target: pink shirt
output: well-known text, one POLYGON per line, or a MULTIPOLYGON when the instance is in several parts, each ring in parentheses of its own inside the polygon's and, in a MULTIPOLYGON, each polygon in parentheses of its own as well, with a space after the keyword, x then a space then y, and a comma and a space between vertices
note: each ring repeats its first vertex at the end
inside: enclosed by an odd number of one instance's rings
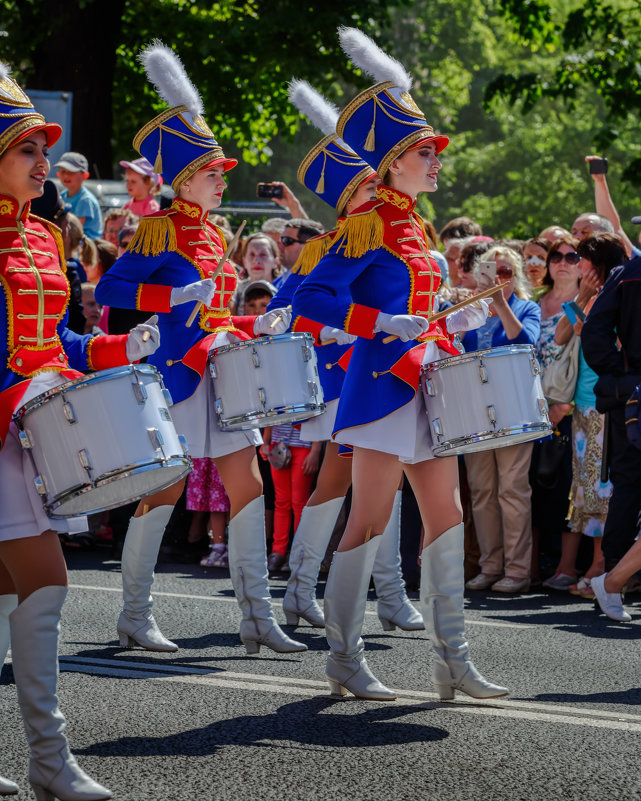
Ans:
POLYGON ((150 193, 143 201, 136 201, 131 198, 125 203, 123 208, 131 210, 135 214, 141 217, 160 210, 160 205, 150 193))

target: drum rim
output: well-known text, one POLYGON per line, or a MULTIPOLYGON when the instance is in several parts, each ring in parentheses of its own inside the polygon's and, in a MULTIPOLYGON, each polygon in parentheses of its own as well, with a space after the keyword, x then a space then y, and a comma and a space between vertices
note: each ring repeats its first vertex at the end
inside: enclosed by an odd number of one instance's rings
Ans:
POLYGON ((534 355, 534 347, 529 344, 515 344, 511 345, 504 345, 486 349, 473 351, 462 353, 456 356, 449 356, 440 360, 433 361, 422 365, 421 372, 432 372, 452 365, 475 361, 480 358, 490 358, 513 353, 521 353, 529 351, 534 355))
MULTIPOLYGON (((232 429, 222 426, 236 425, 240 423, 247 424, 248 429, 255 428, 261 428, 256 423, 261 420, 270 420, 270 424, 277 424, 277 419, 287 414, 303 414, 309 417, 316 417, 326 412, 326 404, 324 401, 320 403, 297 404, 283 407, 278 407, 279 411, 275 415, 263 410, 255 412, 249 412, 229 418, 218 417, 219 424, 222 431, 244 430, 239 428, 232 429)), ((287 422, 298 422, 298 420, 291 420, 287 422)))
POLYGON ((19 426, 22 419, 37 408, 45 403, 51 398, 60 393, 78 390, 106 381, 123 376, 139 373, 150 375, 159 383, 164 386, 161 375, 155 366, 150 364, 128 364, 93 373, 64 383, 50 389, 36 396, 16 410, 13 415, 13 419, 19 426))
MULTIPOLYGON (((553 429, 550 423, 538 422, 540 423, 527 423, 520 426, 513 426, 505 427, 497 431, 477 433, 473 435, 469 435, 448 440, 443 443, 434 443, 432 447, 435 456, 449 454, 455 449, 459 448, 464 445, 476 442, 483 442, 501 438, 515 434, 526 433, 530 432, 538 435, 532 437, 532 441, 541 438, 548 434, 540 434, 543 432, 551 433, 553 429)), ((531 440, 523 440, 526 442, 531 440)))
POLYGON ((209 359, 217 355, 258 345, 263 346, 270 343, 285 341, 294 341, 299 340, 306 341, 310 344, 314 344, 314 337, 308 332, 293 332, 267 336, 261 336, 247 340, 243 340, 235 343, 219 346, 212 349, 209 354, 209 359))
POLYGON ((127 478, 164 467, 186 467, 185 472, 177 478, 173 477, 153 489, 154 493, 162 490, 181 480, 192 470, 193 462, 189 455, 173 455, 166 459, 146 460, 142 462, 136 462, 103 475, 93 482, 74 486, 57 495, 50 501, 45 501, 44 507, 49 517, 53 519, 63 519, 80 517, 116 508, 125 504, 145 497, 145 495, 136 496, 94 509, 84 511, 72 514, 56 514, 55 512, 62 504, 100 487, 106 486, 114 481, 127 478))

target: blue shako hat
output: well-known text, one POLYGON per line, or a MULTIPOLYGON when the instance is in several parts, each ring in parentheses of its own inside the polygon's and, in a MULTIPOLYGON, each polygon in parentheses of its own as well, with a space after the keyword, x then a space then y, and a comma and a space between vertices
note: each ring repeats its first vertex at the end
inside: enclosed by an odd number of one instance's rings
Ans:
POLYGON ((160 97, 171 106, 144 126, 136 135, 133 141, 134 148, 152 164, 154 172, 162 175, 165 181, 171 184, 173 190, 177 193, 182 183, 199 170, 211 166, 222 166, 226 171, 237 165, 237 160, 226 157, 203 116, 203 105, 199 94, 187 75, 181 61, 171 49, 158 40, 155 40, 138 55, 149 80, 155 87, 160 97))
POLYGON ((408 149, 429 140, 435 145, 437 154, 449 144, 449 137, 436 134, 409 93, 413 81, 400 63, 386 54, 368 37, 357 29, 341 27, 338 32, 342 48, 356 66, 374 78, 377 83, 354 98, 341 113, 336 126, 337 132, 357 154, 362 156, 383 178, 392 162, 408 149))
POLYGON ((290 101, 318 128, 327 135, 310 150, 301 163, 297 175, 299 181, 321 199, 337 210, 339 214, 343 212, 347 202, 360 183, 376 173, 373 168, 351 149, 335 132, 339 111, 305 81, 295 80, 290 83, 289 92, 290 101))
POLYGON ((14 79, 10 77, 10 68, 0 61, 0 156, 10 147, 31 132, 44 131, 48 146, 52 146, 61 137, 62 129, 57 123, 47 123, 42 115, 37 112, 29 98, 23 91, 14 79))

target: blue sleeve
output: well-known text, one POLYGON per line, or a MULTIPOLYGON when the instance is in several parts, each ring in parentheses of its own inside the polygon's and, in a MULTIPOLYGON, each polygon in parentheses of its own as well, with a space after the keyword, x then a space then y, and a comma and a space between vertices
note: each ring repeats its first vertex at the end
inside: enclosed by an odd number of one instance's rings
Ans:
POLYGON ((146 256, 127 250, 101 278, 95 290, 95 296, 98 303, 119 308, 140 310, 154 312, 170 312, 170 297, 173 286, 165 284, 156 284, 149 280, 154 272, 160 269, 167 257, 166 252, 156 256, 146 256))
POLYGON ((532 301, 526 301, 524 308, 519 318, 523 327, 515 339, 509 341, 513 344, 523 344, 536 345, 539 339, 540 333, 541 310, 539 306, 532 301))
POLYGON ((61 340, 64 350, 67 355, 70 367, 81 372, 86 372, 91 369, 87 357, 87 346, 91 339, 93 338, 91 334, 83 335, 78 334, 67 328, 68 314, 68 309, 64 316, 57 326, 57 333, 61 340))
POLYGON ((286 280, 281 286, 277 293, 272 299, 267 307, 267 311, 271 311, 275 309, 280 309, 292 305, 294 293, 304 280, 304 277, 298 273, 291 273, 286 280))

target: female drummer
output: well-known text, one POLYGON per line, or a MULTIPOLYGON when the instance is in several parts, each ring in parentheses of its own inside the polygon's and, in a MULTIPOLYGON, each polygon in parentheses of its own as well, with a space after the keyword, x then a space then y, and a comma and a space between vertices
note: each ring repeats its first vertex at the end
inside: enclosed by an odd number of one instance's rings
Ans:
MULTIPOLYGON (((156 42, 140 55, 148 75, 165 101, 173 106, 145 125, 134 139, 134 147, 154 165, 154 169, 177 193, 171 208, 143 218, 128 250, 99 282, 95 298, 104 305, 159 312, 162 343, 152 362, 159 367, 175 403, 171 413, 178 433, 186 436, 192 457, 213 457, 231 502, 228 557, 232 583, 242 614, 240 636, 249 653, 256 653, 262 644, 280 652, 306 651, 306 646, 287 637, 277 624, 271 606, 267 574, 262 485, 254 447, 262 442, 259 431, 222 432, 218 428, 212 386, 204 376, 210 348, 262 333, 277 334, 287 330, 290 314, 272 313, 254 318, 231 318, 227 307, 238 282, 234 267, 228 262, 220 263, 226 246, 221 231, 208 220, 208 210, 219 207, 226 184, 224 173, 238 163, 225 157, 202 116, 202 102, 178 58, 168 47, 156 42), (200 308, 194 325, 186 326, 195 304, 200 308)), ((121 646, 139 645, 149 650, 174 652, 178 647, 162 635, 151 613, 153 572, 164 531, 185 482, 181 482, 164 491, 143 499, 130 522, 122 554, 124 608, 117 623, 121 646)))
MULTIPOLYGON (((18 432, 10 418, 17 407, 45 391, 82 375, 81 371, 114 367, 150 354, 158 345, 158 329, 151 325, 140 325, 130 335, 93 337, 78 335, 65 327, 70 291, 66 276, 61 232, 55 225, 30 214, 30 201, 41 195, 49 169, 48 147, 61 137, 60 126, 46 123, 10 76, 7 66, 0 65, 0 507, 0 667, 11 643, 13 671, 30 750, 29 778, 38 800, 87 801, 112 798, 110 791, 86 776, 69 751, 64 733, 65 721, 56 697, 59 624, 61 610, 67 591, 67 574, 58 536, 64 521, 48 519, 34 485, 35 471, 19 441, 18 432)), ((0 778, 0 795, 18 793, 17 785, 0 778)))
MULTIPOLYGON (((351 459, 339 457, 339 445, 330 441, 327 446, 315 490, 304 509, 293 541, 289 559, 291 571, 283 604, 287 622, 295 626, 301 617, 316 627, 324 627, 323 613, 314 596, 319 569, 351 481, 351 459)), ((380 180, 375 171, 334 133, 339 111, 305 81, 293 81, 290 87, 290 100, 326 135, 305 157, 298 171, 299 181, 339 212, 338 229, 344 220, 344 214, 349 214, 372 199, 380 180)), ((387 631, 398 626, 405 630, 424 629, 422 617, 408 600, 402 575, 400 555, 400 516, 402 491, 396 493, 392 515, 383 534, 374 564, 373 575, 378 601, 378 616, 387 631)), ((301 435, 310 441, 327 441, 331 438, 344 376, 346 353, 357 337, 299 316, 293 321, 292 330, 312 332, 316 337, 319 372, 328 411, 302 424, 301 435)), ((267 309, 289 306, 295 291, 328 250, 337 234, 336 230, 307 241, 290 276, 267 309)))
MULTIPOLYGON (((457 688, 476 698, 498 697, 509 691, 484 679, 472 665, 464 633, 463 610, 463 528, 456 457, 433 459, 427 420, 417 393, 421 362, 439 359, 439 350, 456 353, 443 329, 428 321, 440 281, 439 269, 431 257, 421 218, 414 211, 417 193, 436 190, 440 162, 437 155, 448 143, 447 137, 436 136, 409 94, 411 81, 399 63, 388 58, 368 37, 353 29, 341 29, 341 45, 359 67, 382 81, 352 100, 338 120, 337 133, 384 178, 376 199, 348 217, 331 249, 295 293, 293 312, 358 335, 339 401, 334 440, 354 448, 352 471, 352 507, 347 526, 331 567, 325 594, 326 631, 330 650, 326 673, 333 694, 344 694, 346 689, 361 698, 393 700, 396 695, 375 678, 366 664, 361 631, 370 576, 383 531, 392 511, 394 496, 404 470, 414 489, 426 534, 421 559, 421 597, 424 619, 436 655, 433 678, 441 699, 452 699, 457 688)), ((447 317, 447 334, 482 325, 488 310, 484 308, 470 307, 447 317)))

